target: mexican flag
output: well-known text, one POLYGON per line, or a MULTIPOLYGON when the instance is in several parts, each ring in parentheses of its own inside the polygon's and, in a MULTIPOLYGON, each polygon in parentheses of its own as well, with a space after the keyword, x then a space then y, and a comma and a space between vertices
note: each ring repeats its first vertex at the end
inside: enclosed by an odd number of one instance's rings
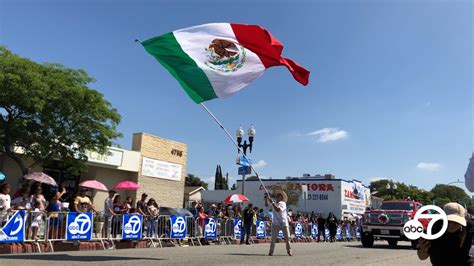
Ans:
POLYGON ((290 59, 281 56, 283 45, 267 30, 257 25, 252 25, 221 23, 211 23, 178 30, 147 40, 142 43, 147 52, 157 59, 179 82, 194 102, 199 103, 216 98, 225 98, 233 95, 263 74, 265 69, 274 66, 286 66, 296 80, 304 85, 308 85, 309 71, 290 59))

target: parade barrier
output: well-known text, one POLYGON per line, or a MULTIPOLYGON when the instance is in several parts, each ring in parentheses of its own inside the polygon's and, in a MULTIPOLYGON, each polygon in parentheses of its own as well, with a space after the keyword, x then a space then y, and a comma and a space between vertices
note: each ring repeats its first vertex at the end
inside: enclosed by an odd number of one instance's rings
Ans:
MULTIPOLYGON (((229 245, 236 241, 240 242, 242 234, 242 221, 238 218, 208 218, 204 219, 177 215, 143 216, 137 213, 112 215, 108 216, 102 213, 94 214, 90 212, 81 213, 71 212, 55 212, 47 214, 45 212, 20 210, 12 212, 0 212, 0 245, 7 245, 13 243, 28 244, 34 247, 31 251, 40 253, 46 250, 54 253, 56 247, 61 247, 68 243, 75 245, 83 243, 91 243, 95 247, 103 249, 116 249, 119 245, 127 247, 137 247, 131 243, 141 243, 140 247, 163 247, 165 243, 172 245, 176 243, 180 244, 184 241, 193 246, 200 246, 204 243, 213 242, 220 245, 229 245)), ((294 242, 313 242, 320 233, 329 233, 327 229, 323 232, 318 232, 317 224, 295 222, 290 227, 290 239, 294 242)), ((267 241, 271 239, 271 221, 257 220, 252 227, 250 239, 262 240, 267 241)), ((353 239, 360 236, 360 232, 346 225, 345 229, 339 226, 337 237, 341 239, 353 239)), ((283 231, 278 233, 278 239, 283 239, 283 231)))

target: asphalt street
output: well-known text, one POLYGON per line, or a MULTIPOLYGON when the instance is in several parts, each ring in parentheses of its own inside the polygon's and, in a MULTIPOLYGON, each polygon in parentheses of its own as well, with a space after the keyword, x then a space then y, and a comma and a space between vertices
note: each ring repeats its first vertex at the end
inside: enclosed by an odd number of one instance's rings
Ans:
POLYGON ((277 244, 274 256, 268 257, 269 244, 259 244, 248 246, 231 245, 223 246, 183 247, 115 250, 78 252, 67 252, 43 254, 0 255, 0 265, 87 265, 194 265, 430 265, 429 261, 421 261, 417 258, 416 251, 410 249, 408 242, 402 244, 396 248, 389 248, 386 242, 377 242, 372 249, 362 248, 360 242, 339 242, 337 243, 302 243, 292 244, 294 256, 290 257, 286 254, 284 244, 277 244))

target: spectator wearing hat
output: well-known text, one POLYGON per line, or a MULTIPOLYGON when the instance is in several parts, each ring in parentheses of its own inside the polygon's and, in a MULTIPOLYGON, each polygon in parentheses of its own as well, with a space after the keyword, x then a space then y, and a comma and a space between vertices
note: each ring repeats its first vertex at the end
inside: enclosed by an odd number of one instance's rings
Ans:
POLYGON ((276 196, 276 202, 270 199, 266 193, 265 196, 265 206, 268 207, 269 200, 271 204, 274 211, 272 220, 272 224, 271 231, 272 239, 268 256, 273 256, 276 241, 279 231, 282 230, 284 235, 286 245, 287 255, 292 256, 291 248, 289 243, 290 239, 289 227, 287 211, 286 206, 286 201, 289 199, 284 191, 280 190, 275 192, 276 196))
MULTIPOLYGON (((446 213, 448 221, 448 226, 446 231, 439 239, 429 240, 419 238, 420 248, 417 253, 420 260, 424 260, 429 257, 433 265, 454 265, 458 266, 465 265, 470 265, 469 260, 469 253, 472 242, 472 235, 471 231, 472 225, 466 219, 467 213, 464 207, 457 203, 451 202, 444 205, 444 212, 446 213)), ((441 220, 434 224, 432 231, 434 233, 438 232, 441 229, 443 221, 441 220)))
POLYGON ((108 195, 104 202, 104 211, 106 220, 105 225, 104 231, 105 233, 105 238, 109 237, 112 226, 112 218, 116 215, 113 209, 114 209, 114 204, 113 202, 115 194, 116 196, 116 191, 112 190, 109 190, 108 195))
POLYGON ((82 188, 80 191, 80 194, 76 196, 76 197, 74 200, 74 207, 76 212, 87 212, 92 211, 96 212, 93 207, 92 201, 91 200, 87 195, 88 190, 86 188, 82 188))

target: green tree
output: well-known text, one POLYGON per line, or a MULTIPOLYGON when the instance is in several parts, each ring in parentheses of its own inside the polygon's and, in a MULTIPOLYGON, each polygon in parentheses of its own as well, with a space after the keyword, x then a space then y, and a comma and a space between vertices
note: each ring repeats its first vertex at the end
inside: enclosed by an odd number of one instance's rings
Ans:
POLYGON ((400 182, 394 182, 391 180, 385 179, 371 182, 370 186, 371 192, 377 192, 376 196, 384 199, 385 200, 401 200, 410 198, 410 199, 418 201, 424 204, 431 204, 433 196, 431 192, 420 189, 417 187, 412 185, 408 185, 400 182), (391 188, 395 184, 397 185, 397 189, 386 189, 387 184, 390 184, 391 188))
POLYGON ((200 178, 192 174, 187 174, 185 178, 185 186, 201 186, 205 188, 206 189, 208 189, 208 184, 200 179, 200 178))
POLYGON ((227 173, 226 172, 225 184, 224 188, 225 190, 229 190, 229 186, 228 183, 229 179, 227 178, 229 178, 229 174, 227 173))
POLYGON ((84 70, 69 69, 59 64, 49 63, 40 64, 12 53, 6 48, 0 45, 0 149, 17 164, 23 174, 27 174, 30 168, 40 164, 47 164, 55 160, 61 160, 73 170, 79 171, 84 168, 87 160, 86 150, 105 153, 112 140, 122 135, 115 129, 122 118, 101 93, 89 88, 90 84, 94 81, 84 70), (32 164, 27 165, 27 158, 33 160, 32 164))
POLYGON ((214 190, 220 190, 221 182, 221 178, 219 174, 219 165, 216 166, 215 179, 214 186, 214 190))
POLYGON ((470 204, 470 200, 468 195, 466 194, 464 190, 456 186, 441 184, 437 184, 431 191, 434 197, 434 200, 435 204, 442 207, 445 204, 449 202, 458 202, 464 205, 470 204))

